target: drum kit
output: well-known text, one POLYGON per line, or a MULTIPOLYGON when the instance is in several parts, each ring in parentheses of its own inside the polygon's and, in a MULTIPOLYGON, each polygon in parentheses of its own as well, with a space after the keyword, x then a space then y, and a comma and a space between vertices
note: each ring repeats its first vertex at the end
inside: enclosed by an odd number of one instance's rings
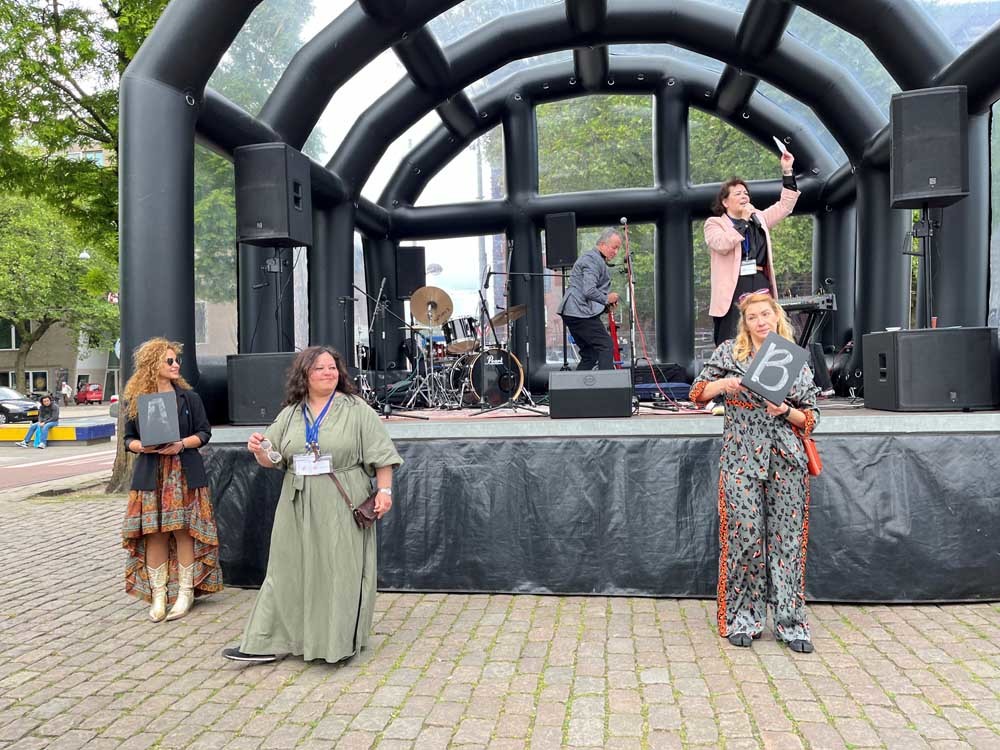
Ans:
POLYGON ((497 336, 497 328, 506 327, 508 333, 506 341, 510 341, 510 324, 527 314, 527 305, 517 305, 488 318, 483 314, 484 325, 480 325, 473 316, 452 316, 454 308, 450 295, 438 287, 425 286, 415 290, 410 299, 410 313, 415 322, 401 327, 410 334, 403 344, 403 351, 412 368, 411 377, 390 388, 389 399, 406 408, 425 407, 447 409, 457 409, 479 405, 493 407, 525 397, 530 400, 530 395, 525 387, 524 370, 519 360, 497 336), (492 333, 492 346, 487 343, 487 331, 492 333))

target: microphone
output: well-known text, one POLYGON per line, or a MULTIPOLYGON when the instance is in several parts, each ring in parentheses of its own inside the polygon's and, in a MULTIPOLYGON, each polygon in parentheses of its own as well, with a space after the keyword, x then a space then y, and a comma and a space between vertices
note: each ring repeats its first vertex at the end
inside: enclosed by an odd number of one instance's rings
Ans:
POLYGON ((759 228, 763 228, 762 227, 759 217, 755 214, 751 214, 750 219, 750 221, 754 224, 759 228))
POLYGON ((380 288, 378 294, 376 298, 376 303, 380 302, 386 283, 386 277, 383 276, 381 282, 380 288))
POLYGON ((620 224, 624 226, 627 226, 628 222, 627 217, 623 216, 620 219, 620 224))
POLYGON ((483 290, 489 290, 490 280, 492 273, 491 266, 489 266, 487 272, 485 276, 485 280, 483 286, 483 290))

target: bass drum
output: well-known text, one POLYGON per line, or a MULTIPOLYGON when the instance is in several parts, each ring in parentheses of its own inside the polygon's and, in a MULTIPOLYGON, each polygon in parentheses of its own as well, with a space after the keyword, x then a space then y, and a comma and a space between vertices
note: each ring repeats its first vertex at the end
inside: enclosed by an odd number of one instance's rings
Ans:
POLYGON ((524 384, 524 374, 520 362, 512 353, 500 348, 490 348, 483 351, 465 354, 454 363, 447 373, 447 383, 453 394, 455 399, 466 406, 481 403, 481 394, 485 396, 482 400, 492 406, 516 399, 520 394, 524 384))

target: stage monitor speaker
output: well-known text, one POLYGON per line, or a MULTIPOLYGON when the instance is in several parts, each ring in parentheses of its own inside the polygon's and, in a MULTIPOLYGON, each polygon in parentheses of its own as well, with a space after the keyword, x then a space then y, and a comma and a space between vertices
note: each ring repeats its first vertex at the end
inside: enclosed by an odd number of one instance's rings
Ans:
POLYGON ((1000 402, 1000 378, 998 374, 998 341, 996 328, 973 327, 965 328, 925 329, 871 333, 863 337, 863 370, 865 407, 893 411, 945 411, 996 408, 1000 402))
POLYGON ((545 215, 545 244, 546 266, 550 269, 556 270, 572 267, 577 260, 577 242, 576 221, 575 212, 556 213, 545 215))
POLYGON ((396 299, 403 300, 409 299, 416 290, 426 285, 425 247, 420 246, 398 246, 395 257, 396 287, 396 299))
POLYGON ((631 417, 632 411, 632 390, 631 375, 628 370, 588 370, 584 371, 559 371, 549 373, 549 409, 551 418, 631 417))
POLYGON ((284 143, 263 143, 235 148, 234 153, 236 197, 237 239, 242 243, 264 246, 311 246, 313 242, 311 196, 310 161, 305 155, 284 143))
POLYGON ((891 99, 891 148, 890 152, 891 206, 898 209, 947 206, 967 196, 969 192, 968 116, 966 86, 946 86, 935 88, 908 91, 894 94, 891 99))
POLYGON ((271 423, 280 411, 285 392, 288 371, 295 357, 296 352, 278 352, 231 355, 227 356, 227 369, 229 420, 232 425, 266 425, 271 423))

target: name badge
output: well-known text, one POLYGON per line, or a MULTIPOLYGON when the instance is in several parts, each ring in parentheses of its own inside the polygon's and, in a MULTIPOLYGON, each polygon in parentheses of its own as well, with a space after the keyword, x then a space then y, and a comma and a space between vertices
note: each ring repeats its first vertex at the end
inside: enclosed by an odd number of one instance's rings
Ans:
POLYGON ((751 259, 752 260, 745 260, 741 262, 740 272, 740 276, 754 276, 757 272, 757 265, 755 260, 751 259))
POLYGON ((317 458, 311 453, 299 454, 294 456, 294 474, 301 476, 308 476, 321 475, 330 473, 332 467, 330 455, 322 455, 317 458))

